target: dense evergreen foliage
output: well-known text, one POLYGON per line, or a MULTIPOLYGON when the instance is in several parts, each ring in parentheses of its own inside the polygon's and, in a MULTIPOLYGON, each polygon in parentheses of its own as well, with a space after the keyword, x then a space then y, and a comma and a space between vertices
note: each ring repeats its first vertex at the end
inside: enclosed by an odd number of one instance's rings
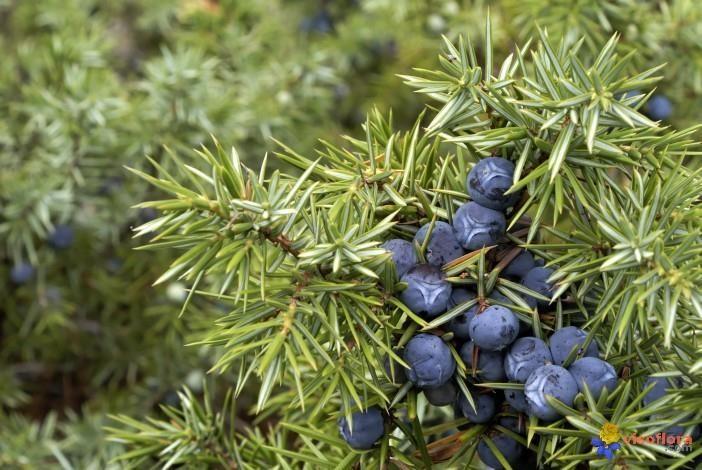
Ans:
POLYGON ((702 247, 702 183, 697 109, 702 102, 702 7, 691 0, 649 1, 305 1, 183 0, 179 1, 0 1, 2 62, 0 77, 0 307, 0 466, 4 468, 354 468, 461 468, 479 465, 556 468, 606 464, 606 451, 628 468, 693 468, 700 463, 701 447, 676 452, 659 445, 592 446, 606 422, 617 425, 622 435, 695 434, 702 425, 702 247), (525 373, 517 353, 522 340, 545 349, 525 373), (561 401, 542 397, 547 373, 565 377, 561 401), (500 335, 498 320, 514 328, 500 335))

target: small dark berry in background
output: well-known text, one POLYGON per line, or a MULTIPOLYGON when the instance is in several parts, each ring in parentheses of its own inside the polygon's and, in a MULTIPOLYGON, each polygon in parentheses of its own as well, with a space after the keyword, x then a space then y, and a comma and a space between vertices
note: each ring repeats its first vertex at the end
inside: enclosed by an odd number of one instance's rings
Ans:
POLYGON ((645 109, 647 116, 654 121, 661 121, 669 119, 673 111, 673 106, 670 100, 666 96, 659 94, 652 96, 646 104, 645 109))
POLYGON ((424 395, 429 403, 434 406, 444 406, 452 404, 455 402, 458 390, 454 382, 450 380, 441 386, 433 388, 427 388, 423 389, 424 395))
POLYGON ((65 224, 55 225, 54 231, 49 235, 48 242, 51 247, 57 250, 61 250, 69 248, 73 244, 74 238, 74 232, 72 227, 65 224))
POLYGON ((488 422, 492 419, 496 412, 496 404, 495 399, 492 394, 482 393, 478 393, 474 390, 470 390, 475 404, 475 410, 462 392, 459 392, 456 407, 457 414, 466 418, 473 423, 479 424, 488 422))
POLYGON ((334 28, 333 19, 327 10, 321 10, 316 13, 302 20, 300 24, 300 30, 303 32, 308 33, 327 34, 333 32, 334 28))
POLYGON ((16 285, 20 285, 24 284, 28 282, 34 277, 35 271, 34 267, 30 264, 26 262, 21 262, 14 265, 11 269, 10 274, 10 278, 12 282, 16 285))
POLYGON ((140 208, 138 214, 139 222, 144 223, 154 220, 158 217, 158 211, 154 208, 149 207, 145 208, 140 208))

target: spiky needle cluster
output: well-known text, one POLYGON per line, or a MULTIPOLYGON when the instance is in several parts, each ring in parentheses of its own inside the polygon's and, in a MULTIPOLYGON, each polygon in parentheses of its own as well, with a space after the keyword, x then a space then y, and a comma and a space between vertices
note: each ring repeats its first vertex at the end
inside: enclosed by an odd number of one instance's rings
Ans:
MULTIPOLYGON (((472 161, 494 153, 517 162, 512 191, 527 190, 511 217, 508 239, 537 253, 556 269, 555 313, 541 316, 520 300, 520 294, 535 294, 524 287, 498 277, 500 261, 489 248, 472 252, 443 267, 449 282, 473 285, 482 299, 496 288, 520 309, 533 315, 535 331, 542 335, 576 319, 587 327, 622 378, 616 390, 596 400, 587 392, 571 408, 553 401, 564 419, 542 426, 532 417, 524 444, 535 451, 538 463, 566 467, 597 457, 589 441, 607 421, 617 424, 622 432, 652 433, 673 420, 688 427, 702 421, 699 332, 702 327, 701 179, 684 163, 699 154, 693 128, 679 131, 661 127, 638 111, 648 96, 627 97, 626 91, 650 89, 657 82, 659 67, 630 76, 626 71, 633 54, 617 55, 617 36, 610 38, 593 61, 581 59, 582 40, 571 46, 553 44, 543 30, 536 41, 518 47, 499 64, 493 54, 489 20, 481 59, 469 41, 446 42, 438 70, 420 70, 403 80, 432 101, 409 131, 395 131, 391 118, 374 112, 366 120, 363 139, 347 138, 345 148, 328 144, 314 157, 301 155, 285 145, 276 157, 302 172, 266 172, 267 157, 258 172, 244 166, 235 152, 201 150, 198 163, 174 165, 186 176, 179 179, 158 165, 159 177, 133 170, 169 196, 141 205, 161 210, 161 217, 140 227, 137 234, 156 232, 148 247, 183 251, 160 280, 181 278, 193 286, 183 309, 195 294, 226 300, 232 311, 218 318, 202 341, 219 354, 214 371, 235 371, 234 392, 258 389, 255 426, 241 431, 187 399, 181 411, 170 410, 171 420, 140 423, 121 417, 124 428, 113 430, 113 437, 134 449, 123 458, 135 462, 150 459, 171 464, 209 459, 242 468, 280 464, 313 468, 348 468, 359 462, 370 467, 417 468, 470 462, 485 426, 471 425, 443 439, 440 434, 467 422, 431 409, 409 387, 394 385, 381 366, 387 357, 404 364, 396 352, 419 330, 436 332, 457 312, 450 311, 429 322, 412 313, 397 297, 401 288, 388 255, 379 245, 391 235, 408 238, 424 222, 451 219, 459 205, 467 200, 463 185, 472 161), (350 452, 336 432, 335 418, 372 405, 384 407, 396 429, 372 452, 350 452), (686 386, 654 404, 641 405, 644 378, 653 373, 684 378, 686 386), (208 426, 214 434, 181 434, 186 420, 189 426, 208 426)), ((702 449, 684 455, 659 446, 626 445, 617 455, 618 462, 678 468, 691 465, 702 449)))

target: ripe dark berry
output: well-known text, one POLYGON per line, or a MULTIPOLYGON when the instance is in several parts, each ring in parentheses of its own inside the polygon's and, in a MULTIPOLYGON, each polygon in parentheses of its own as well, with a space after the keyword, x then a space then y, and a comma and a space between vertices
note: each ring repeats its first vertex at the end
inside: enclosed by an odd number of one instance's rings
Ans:
MULTIPOLYGON (((490 305, 497 305, 496 301, 505 304, 509 309, 511 305, 516 305, 516 303, 498 291, 497 290, 493 290, 488 297, 490 305)), ((520 320, 518 316, 517 318, 519 321, 519 328, 518 337, 529 336, 533 334, 533 330, 531 324, 525 321, 520 320)))
POLYGON ((421 333, 415 336, 407 343, 403 356, 404 360, 411 367, 406 372, 408 379, 417 386, 423 388, 439 387, 449 381, 455 370, 456 364, 449 348, 440 337, 434 335, 421 333))
POLYGON ((549 345, 554 364, 558 365, 562 365, 570 353, 575 348, 579 348, 577 354, 587 357, 598 357, 599 352, 597 344, 593 341, 591 341, 586 351, 582 352, 582 347, 588 335, 582 330, 573 326, 569 326, 555 331, 549 339, 549 345))
POLYGON ((74 240, 74 233, 73 228, 65 224, 55 225, 54 231, 49 235, 48 242, 51 247, 57 250, 65 249, 71 246, 74 240))
POLYGON ((657 94, 652 96, 645 106, 646 113, 649 118, 655 121, 667 120, 672 114, 673 110, 673 106, 670 100, 664 95, 657 94))
POLYGON ((300 31, 307 33, 327 34, 333 31, 334 27, 333 20, 328 11, 324 10, 320 10, 313 15, 302 20, 300 24, 300 31))
POLYGON ((505 378, 505 373, 503 365, 503 353, 496 351, 490 351, 476 348, 472 340, 462 345, 459 353, 468 370, 469 376, 472 372, 473 364, 473 356, 477 353, 478 362, 477 363, 477 375, 480 380, 486 382, 502 382, 505 378))
POLYGON ((473 423, 479 424, 489 422, 495 414, 496 410, 496 405, 494 397, 490 394, 481 393, 477 393, 473 390, 470 392, 475 404, 475 410, 462 392, 458 394, 457 407, 458 413, 473 423))
POLYGON ((494 245, 504 235, 506 228, 506 220, 504 215, 500 212, 482 206, 474 202, 469 202, 462 205, 457 211, 453 220, 453 225, 457 239, 465 250, 476 250, 488 245, 494 245))
POLYGON ((452 404, 455 402, 457 393, 457 388, 454 382, 450 380, 448 382, 438 387, 422 389, 428 402, 434 406, 444 406, 452 404))
POLYGON ((504 364, 505 372, 509 380, 524 383, 534 370, 553 361, 549 348, 541 339, 534 337, 523 337, 516 340, 510 347, 505 355, 504 364))
POLYGON ((598 399, 604 388, 611 392, 616 388, 617 382, 617 377, 616 372, 613 366, 607 362, 595 357, 584 357, 584 358, 574 361, 568 369, 575 379, 580 391, 584 392, 585 388, 584 384, 586 384, 594 398, 598 399))
MULTIPOLYGON (((456 238, 453 228, 450 224, 442 221, 436 221, 430 235, 430 239, 426 247, 425 256, 428 263, 433 265, 439 267, 463 255, 464 251, 456 238)), ((420 246, 423 244, 431 224, 429 223, 421 227, 419 231, 415 234, 415 239, 420 246)))
POLYGON ((467 191, 473 201, 485 207, 499 211, 503 211, 517 203, 520 197, 520 193, 515 193, 505 196, 505 192, 512 186, 515 168, 514 164, 508 160, 500 157, 490 157, 480 160, 470 171, 466 180, 467 191))
POLYGON ((383 415, 379 407, 374 406, 369 408, 364 412, 359 411, 352 414, 352 422, 350 427, 346 417, 341 417, 338 422, 341 436, 353 449, 364 450, 371 449, 374 445, 384 434, 384 422, 383 415))
MULTIPOLYGON (((522 435, 524 435, 526 431, 526 424, 523 420, 521 423, 518 417, 510 415, 505 415, 498 420, 498 424, 503 427, 508 429, 513 432, 522 435)), ((516 414, 516 410, 507 409, 506 413, 516 414)))
POLYGON ((16 285, 20 285, 24 284, 28 282, 34 277, 35 271, 34 267, 30 264, 26 262, 21 262, 12 266, 10 273, 10 278, 12 282, 16 285))
MULTIPOLYGON (((511 437, 501 433, 499 433, 489 438, 502 455, 513 468, 520 458, 524 449, 522 445, 511 437)), ((495 455, 491 449, 483 439, 478 443, 477 452, 482 462, 489 467, 497 470, 505 468, 495 455)))
POLYGON ((138 216, 140 222, 145 223, 153 220, 158 217, 158 211, 151 207, 148 207, 139 209, 138 216))
MULTIPOLYGON (((447 327, 449 331, 453 332, 455 338, 461 341, 465 341, 470 339, 469 325, 477 310, 479 304, 475 303, 472 307, 466 309, 460 314, 450 320, 447 327)), ((473 300, 475 296, 472 292, 464 288, 453 288, 448 304, 447 309, 452 309, 459 305, 473 300)))
POLYGON ((528 250, 524 250, 516 257, 502 270, 501 275, 508 278, 519 279, 523 278, 531 269, 535 267, 535 262, 532 254, 528 250))
POLYGON ((572 375, 565 369, 556 365, 546 365, 537 369, 530 375, 525 384, 525 394, 528 405, 528 414, 545 421, 553 421, 559 418, 559 413, 546 401, 546 396, 551 396, 568 406, 572 406, 574 399, 578 392, 578 387, 576 382, 572 375))
POLYGON ((397 277, 400 278, 411 268, 417 264, 417 257, 412 242, 401 239, 391 239, 382 244, 381 247, 391 253, 391 258, 395 266, 397 277))
POLYGON ((666 390, 671 390, 675 388, 679 388, 682 384, 679 378, 652 377, 648 377, 644 384, 644 388, 646 388, 652 384, 655 386, 643 396, 643 404, 646 406, 670 393, 666 390))
MULTIPOLYGON (((547 281, 554 271, 552 268, 534 267, 523 277, 521 284, 534 291, 549 298, 552 298, 554 285, 547 281)), ((537 305, 543 308, 549 305, 549 301, 538 300, 532 296, 526 295, 525 299, 532 308, 537 305)))
POLYGON ((519 320, 512 311, 502 306, 494 305, 489 307, 481 313, 476 315, 471 321, 470 326, 470 335, 475 344, 482 349, 490 351, 497 351, 504 348, 513 342, 517 337, 519 330, 519 320))
POLYGON ((528 404, 526 400, 526 397, 523 391, 519 390, 505 389, 504 391, 505 401, 516 410, 519 412, 526 413, 528 410, 528 404))
POLYGON ((400 298, 411 311, 419 315, 423 315, 429 318, 433 318, 446 311, 452 289, 450 283, 446 281, 444 276, 440 269, 428 264, 421 264, 410 269, 400 280, 407 283, 407 287, 401 294, 400 298))

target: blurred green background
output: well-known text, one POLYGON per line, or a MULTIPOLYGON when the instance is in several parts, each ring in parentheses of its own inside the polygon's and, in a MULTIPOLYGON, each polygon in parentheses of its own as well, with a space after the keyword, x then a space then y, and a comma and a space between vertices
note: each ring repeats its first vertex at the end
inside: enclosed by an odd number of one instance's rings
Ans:
MULTIPOLYGON (((515 42, 535 34, 539 24, 571 44, 586 34, 585 49, 595 53, 613 32, 620 32, 625 50, 637 50, 632 66, 640 68, 668 62, 660 91, 673 101, 672 125, 687 126, 697 121, 702 89, 702 8, 695 1, 506 0, 502 1, 392 0, 285 1, 281 0, 0 0, 0 283, 0 468, 107 468, 121 446, 106 441, 103 431, 109 413, 159 414, 158 404, 178 401, 175 393, 184 383, 197 392, 217 352, 188 345, 227 307, 198 298, 183 316, 179 315, 186 287, 177 283, 151 287, 172 257, 171 253, 133 250, 144 241, 132 239, 131 228, 155 216, 149 211, 132 209, 152 190, 123 169, 127 166, 153 171, 146 156, 167 166, 166 151, 185 159, 193 147, 212 146, 212 135, 227 147, 234 145, 251 167, 277 148, 275 138, 306 155, 313 155, 319 138, 339 142, 341 134, 357 135, 367 112, 375 106, 384 112, 391 110, 398 128, 410 126, 423 105, 396 75, 435 65, 443 33, 453 39, 460 33, 479 43, 489 7, 498 50, 506 57, 515 42), (68 248, 57 249, 54 237, 59 226, 67 227, 74 239, 68 248)), ((226 374, 213 379, 224 388, 236 380, 226 374)), ((245 398, 240 401, 242 417, 248 413, 245 398)))

